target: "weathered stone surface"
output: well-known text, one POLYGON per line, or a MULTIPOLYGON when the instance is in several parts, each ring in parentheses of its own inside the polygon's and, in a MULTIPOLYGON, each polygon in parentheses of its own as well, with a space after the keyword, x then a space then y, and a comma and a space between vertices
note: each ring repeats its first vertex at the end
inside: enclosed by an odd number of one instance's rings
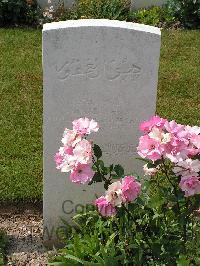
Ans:
POLYGON ((154 27, 124 22, 104 20, 80 20, 45 24, 43 31, 43 61, 44 83, 44 222, 49 232, 60 224, 60 216, 68 218, 73 215, 77 208, 81 208, 78 204, 84 205, 93 201, 95 197, 94 194, 103 191, 101 186, 82 186, 70 183, 67 175, 56 170, 53 158, 55 153, 61 145, 60 141, 65 127, 72 128, 71 122, 75 119, 82 117, 94 118, 100 125, 100 131, 93 135, 95 143, 100 145, 104 153, 104 158, 107 163, 122 164, 125 168, 127 173, 140 170, 138 163, 134 158, 139 136, 138 124, 155 113, 160 47, 160 30, 154 27))

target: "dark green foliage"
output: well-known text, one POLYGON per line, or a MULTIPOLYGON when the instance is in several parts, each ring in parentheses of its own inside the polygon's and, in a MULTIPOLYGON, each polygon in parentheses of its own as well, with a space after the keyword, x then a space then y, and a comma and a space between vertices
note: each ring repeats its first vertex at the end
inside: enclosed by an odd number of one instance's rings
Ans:
POLYGON ((102 154, 101 148, 96 144, 95 143, 93 148, 94 152, 94 156, 95 155, 97 159, 101 158, 102 154))
MULTIPOLYGON (((169 190, 167 194, 165 190, 169 185, 163 181, 162 175, 157 181, 153 180, 144 184, 145 190, 147 194, 143 191, 143 197, 125 207, 120 208, 116 217, 108 219, 99 216, 96 211, 91 211, 77 215, 73 218, 75 223, 75 228, 68 229, 69 231, 66 238, 66 247, 58 251, 58 254, 50 259, 51 263, 48 265, 62 265, 66 266, 75 265, 96 265, 101 266, 122 265, 133 266, 131 265, 144 266, 164 265, 169 266, 199 265, 200 251, 200 224, 193 215, 191 210, 191 218, 196 225, 187 222, 187 240, 185 241, 183 237, 184 230, 185 214, 182 215, 185 198, 182 194, 179 203, 182 210, 177 216, 175 206, 177 203, 177 199, 172 197, 169 190), (160 187, 155 190, 155 182, 160 182, 160 187)), ((194 200, 199 204, 199 196, 194 200)))
POLYGON ((120 178, 124 176, 124 170, 122 166, 120 165, 116 165, 114 168, 115 171, 117 176, 120 178))
POLYGON ((170 12, 175 18, 177 20, 181 22, 182 26, 183 26, 186 28, 200 28, 200 1, 198 0, 168 0, 168 8, 170 12))
POLYGON ((38 23, 37 19, 38 19, 39 8, 38 8, 36 0, 32 0, 28 1, 24 0, 0 0, 0 26, 6 26, 10 25, 12 26, 24 24, 29 25, 33 25, 38 23))
POLYGON ((139 23, 155 26, 160 27, 164 27, 166 28, 172 26, 175 22, 174 17, 170 14, 168 9, 155 6, 156 7, 154 7, 147 9, 141 9, 132 13, 131 16, 132 20, 139 23))
POLYGON ((101 19, 106 18, 104 19, 122 20, 126 20, 128 16, 130 8, 130 0, 82 0, 78 0, 74 7, 70 10, 63 10, 63 7, 61 7, 60 12, 61 16, 60 16, 58 11, 58 17, 62 19, 76 19, 85 18, 90 19, 92 18, 97 19, 101 19))

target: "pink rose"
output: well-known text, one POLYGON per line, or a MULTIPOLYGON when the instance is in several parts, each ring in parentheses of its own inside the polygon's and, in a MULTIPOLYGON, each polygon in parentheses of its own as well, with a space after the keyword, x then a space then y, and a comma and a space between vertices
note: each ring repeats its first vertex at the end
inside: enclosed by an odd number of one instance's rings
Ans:
POLYGON ((74 156, 73 155, 73 149, 70 147, 60 147, 59 151, 54 157, 54 159, 56 163, 56 168, 61 170, 61 172, 70 172, 74 167, 76 163, 76 160, 74 156))
POLYGON ((105 198, 107 197, 101 196, 100 198, 96 199, 95 204, 97 206, 98 210, 101 214, 103 216, 108 217, 116 215, 117 211, 115 207, 105 198))
POLYGON ((154 161, 160 159, 163 154, 164 150, 162 145, 157 141, 156 140, 151 138, 147 135, 143 135, 145 136, 141 136, 139 140, 139 145, 137 148, 138 154, 143 158, 147 158, 154 161))
POLYGON ((99 130, 99 126, 97 122, 96 121, 92 119, 93 120, 89 120, 88 118, 81 118, 77 120, 75 120, 72 122, 73 126, 73 130, 78 134, 82 135, 89 134, 92 132, 97 132, 99 130))
POLYGON ((171 121, 166 121, 164 125, 164 127, 168 132, 176 135, 178 133, 183 130, 184 130, 184 126, 180 124, 178 124, 173 120, 171 121))
POLYGON ((148 133, 153 129, 151 128, 156 127, 162 129, 164 125, 167 120, 159 117, 160 116, 154 116, 150 118, 150 120, 142 122, 140 125, 140 130, 143 132, 148 133))
POLYGON ((171 162, 176 163, 181 162, 186 159, 187 159, 186 151, 182 151, 184 152, 176 152, 178 153, 174 152, 168 153, 165 155, 167 159, 168 158, 171 162))
POLYGON ((143 167, 144 172, 146 176, 155 176, 155 175, 158 171, 158 169, 156 168, 148 168, 147 164, 146 163, 143 167))
POLYGON ((73 153, 77 160, 77 162, 78 162, 82 164, 87 164, 92 162, 92 148, 91 143, 87 140, 83 139, 82 141, 78 142, 73 150, 73 153))
POLYGON ((81 136, 77 135, 77 132, 73 131, 75 130, 70 130, 66 128, 64 132, 62 140, 61 140, 64 145, 69 147, 73 147, 81 140, 81 136))
POLYGON ((56 168, 59 169, 60 169, 60 165, 61 165, 63 161, 63 157, 59 152, 55 154, 54 159, 54 160, 56 164, 56 168))
POLYGON ((64 146, 64 154, 69 155, 73 155, 73 148, 72 147, 64 146))
POLYGON ((189 141, 187 144, 185 141, 181 140, 176 137, 173 136, 169 144, 168 142, 165 147, 165 156, 173 162, 177 162, 183 160, 187 158, 187 149, 189 141))
POLYGON ((109 186, 107 191, 106 192, 106 198, 108 201, 109 202, 114 206, 116 206, 120 207, 122 203, 123 199, 122 196, 121 183, 122 182, 118 181, 116 182, 115 182, 110 185, 109 186))
POLYGON ((166 133, 161 129, 154 127, 149 134, 148 134, 150 138, 155 140, 159 142, 161 144, 165 144, 169 143, 172 139, 172 135, 170 133, 166 133))
POLYGON ((122 180, 122 184, 121 188, 123 197, 125 201, 125 202, 129 202, 133 201, 137 198, 141 191, 141 184, 135 180, 135 177, 131 176, 125 176, 122 180))
POLYGON ((185 130, 191 135, 199 135, 200 133, 200 127, 196 126, 192 126, 194 127, 188 125, 186 127, 185 125, 185 130))
POLYGON ((198 176, 198 172, 200 172, 200 161, 196 159, 197 160, 187 159, 183 161, 179 161, 175 166, 173 170, 173 171, 177 176, 181 175, 185 177, 192 176, 198 176))
POLYGON ((200 192, 200 177, 195 176, 192 176, 188 177, 183 177, 180 182, 179 185, 180 189, 185 192, 185 197, 194 196, 192 195, 199 194, 200 192))
POLYGON ((76 158, 72 155, 66 155, 63 160, 63 162, 60 166, 61 172, 68 172, 73 171, 74 167, 75 169, 76 163, 77 165, 76 158))
POLYGON ((70 175, 70 180, 75 183, 82 184, 89 183, 92 179, 95 173, 91 168, 90 165, 86 164, 78 164, 73 170, 70 175))
POLYGON ((198 149, 200 149, 200 135, 195 135, 193 136, 192 136, 190 140, 193 145, 198 149))

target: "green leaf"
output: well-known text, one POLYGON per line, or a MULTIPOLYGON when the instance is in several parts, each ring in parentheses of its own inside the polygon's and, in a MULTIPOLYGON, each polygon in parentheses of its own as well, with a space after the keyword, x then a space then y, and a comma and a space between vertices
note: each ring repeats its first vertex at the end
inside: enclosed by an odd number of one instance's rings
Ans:
POLYGON ((69 266, 69 263, 65 262, 55 262, 51 263, 48 263, 49 266, 69 266))
POLYGON ((124 168, 120 165, 119 164, 114 167, 114 171, 115 171, 118 177, 120 177, 124 176, 124 168))
POLYGON ((104 162, 102 160, 98 160, 97 163, 102 170, 104 169, 104 162))
POLYGON ((94 176, 92 180, 94 182, 102 182, 102 175, 98 172, 97 171, 94 175, 94 176))
POLYGON ((110 172, 112 172, 114 167, 114 165, 112 163, 109 168, 110 172))
POLYGON ((117 175, 112 174, 111 177, 112 175, 112 179, 117 179, 121 178, 117 175))
POLYGON ((148 168, 155 168, 155 164, 154 164, 150 162, 148 162, 147 165, 148 168))
POLYGON ((86 266, 86 265, 90 266, 89 265, 93 266, 91 265, 97 265, 95 263, 91 263, 86 261, 84 261, 75 256, 71 255, 66 255, 65 258, 70 260, 75 261, 79 263, 81 263, 81 264, 86 266))
POLYGON ((141 157, 137 157, 134 159, 142 161, 146 163, 152 162, 148 159, 140 158, 141 157))
POLYGON ((98 159, 102 157, 102 152, 100 147, 96 144, 94 144, 93 151, 94 149, 94 154, 96 157, 98 159))
POLYGON ((152 208, 159 208, 163 203, 164 205, 165 200, 161 195, 152 195, 148 203, 148 205, 152 208))
POLYGON ((178 260, 177 261, 177 266, 190 266, 190 264, 186 257, 187 256, 181 255, 180 255, 178 260))

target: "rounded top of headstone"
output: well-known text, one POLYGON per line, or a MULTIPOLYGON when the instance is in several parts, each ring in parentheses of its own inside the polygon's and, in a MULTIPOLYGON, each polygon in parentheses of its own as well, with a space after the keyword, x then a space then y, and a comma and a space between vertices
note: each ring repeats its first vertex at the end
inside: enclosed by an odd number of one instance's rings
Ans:
POLYGON ((119 28, 133 30, 160 35, 161 35, 161 32, 159 28, 147 25, 129 22, 123 21, 114 20, 102 19, 81 19, 79 20, 73 20, 63 21, 57 22, 47 23, 43 25, 43 31, 46 31, 60 29, 72 28, 83 27, 102 27, 119 28))

